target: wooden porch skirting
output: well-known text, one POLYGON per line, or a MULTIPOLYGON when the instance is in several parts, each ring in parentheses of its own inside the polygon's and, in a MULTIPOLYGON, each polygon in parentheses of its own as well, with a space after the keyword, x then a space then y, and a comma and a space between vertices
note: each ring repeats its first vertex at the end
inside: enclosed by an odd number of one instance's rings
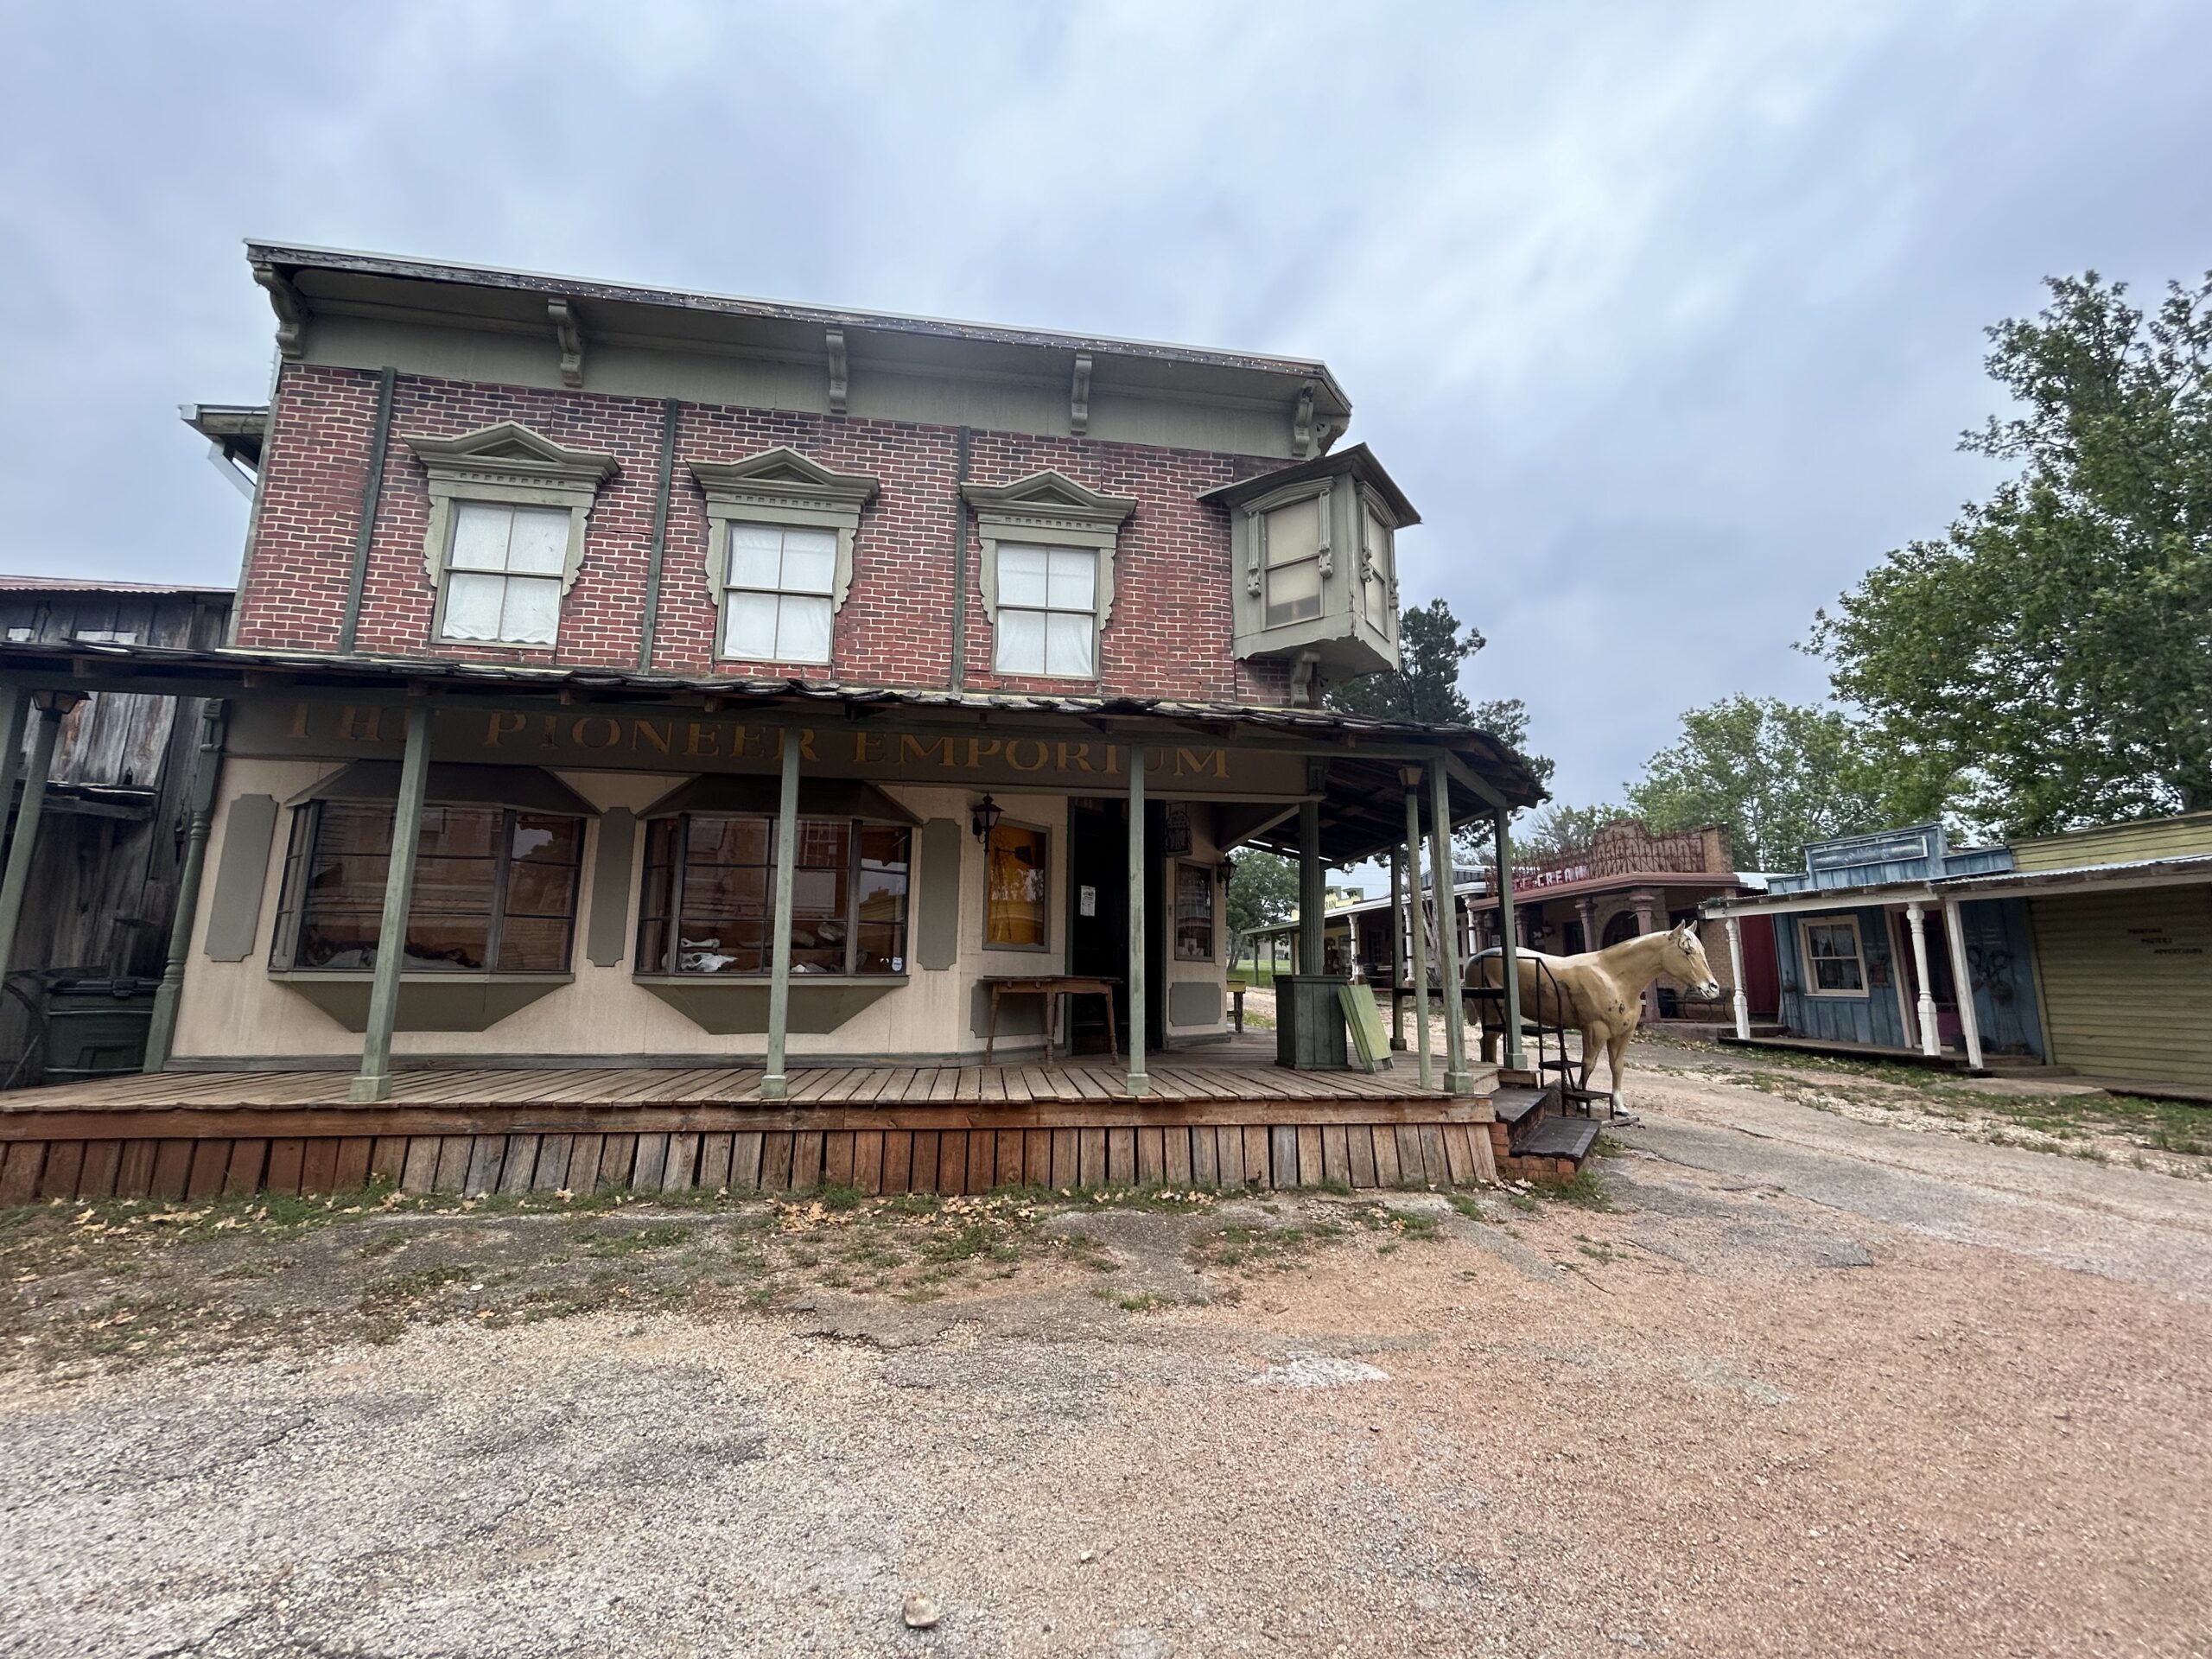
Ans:
POLYGON ((202 1198, 221 1194, 336 1192, 380 1179, 409 1192, 480 1194, 601 1190, 803 1192, 835 1184, 870 1194, 982 1192, 1005 1186, 1437 1187, 1495 1179, 1487 1095, 1450 1100, 1388 1074, 1316 1074, 1221 1064, 1155 1065, 1153 1096, 1128 1099, 1118 1071, 1073 1062, 1061 1065, 828 1068, 794 1077, 789 1100, 761 1102, 757 1069, 410 1071, 397 1076, 393 1101, 368 1107, 345 1103, 346 1077, 331 1073, 169 1073, 0 1095, 0 1203, 106 1196, 202 1198))

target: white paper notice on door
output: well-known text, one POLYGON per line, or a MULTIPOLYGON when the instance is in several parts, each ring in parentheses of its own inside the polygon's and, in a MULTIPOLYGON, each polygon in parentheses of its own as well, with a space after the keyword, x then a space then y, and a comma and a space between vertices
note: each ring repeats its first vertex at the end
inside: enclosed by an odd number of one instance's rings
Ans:
POLYGON ((1097 888, 1093 885, 1080 885, 1078 891, 1078 914, 1084 918, 1095 918, 1097 913, 1097 888))

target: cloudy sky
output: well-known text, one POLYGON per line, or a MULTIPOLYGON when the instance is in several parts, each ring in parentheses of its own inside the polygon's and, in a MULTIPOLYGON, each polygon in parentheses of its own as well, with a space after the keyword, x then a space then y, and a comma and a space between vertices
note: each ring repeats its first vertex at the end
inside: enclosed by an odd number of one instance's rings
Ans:
POLYGON ((245 516, 174 407, 264 396, 273 323, 239 253, 249 234, 711 289, 1324 356, 1357 404, 1353 436, 1372 442, 1427 517, 1404 543, 1408 598, 1443 594, 1492 641, 1467 677, 1471 696, 1525 695, 1564 798, 1611 798, 1688 708, 1740 690, 1807 698, 1825 685, 1819 665, 1793 651, 1814 610, 1904 537, 1936 531, 1991 475, 1952 443, 1992 409, 1980 328, 2035 306, 2042 274, 2093 266, 2145 288, 2212 266, 2212 8, 2197 0, 1993 3, 1512 0, 1428 6, 1160 3, 558 5, 308 8, 232 3, 13 7, 0 67, 0 476, 9 504, 0 569, 230 582, 245 516))

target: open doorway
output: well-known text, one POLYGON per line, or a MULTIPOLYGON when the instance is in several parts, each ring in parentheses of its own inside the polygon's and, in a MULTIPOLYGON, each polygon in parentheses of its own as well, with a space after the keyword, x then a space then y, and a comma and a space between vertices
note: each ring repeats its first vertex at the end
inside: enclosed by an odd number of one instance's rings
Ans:
MULTIPOLYGON (((1067 971, 1071 975, 1109 977, 1122 981, 1113 999, 1116 1040, 1125 1039, 1128 1030, 1128 871, 1125 802, 1077 798, 1071 800, 1069 813, 1069 905, 1067 971)), ((1104 1052, 1109 1049, 1103 1010, 1097 997, 1070 997, 1069 1052, 1104 1052)))

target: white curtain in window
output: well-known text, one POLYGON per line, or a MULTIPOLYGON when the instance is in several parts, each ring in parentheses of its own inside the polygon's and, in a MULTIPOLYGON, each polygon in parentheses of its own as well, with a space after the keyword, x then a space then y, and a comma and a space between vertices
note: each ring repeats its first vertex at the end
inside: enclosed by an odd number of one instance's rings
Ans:
POLYGON ((553 644, 557 632, 561 588, 571 521, 566 510, 507 506, 467 501, 455 503, 444 622, 444 636, 454 639, 528 644, 553 644))

